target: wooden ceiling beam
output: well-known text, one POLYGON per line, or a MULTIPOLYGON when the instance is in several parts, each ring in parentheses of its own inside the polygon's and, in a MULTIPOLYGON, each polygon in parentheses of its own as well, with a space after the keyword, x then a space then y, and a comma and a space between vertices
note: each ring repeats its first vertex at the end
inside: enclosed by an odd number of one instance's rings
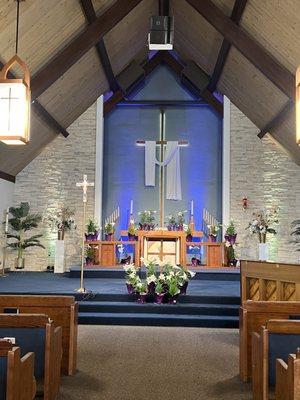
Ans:
POLYGON ((158 0, 159 4, 159 15, 162 16, 169 16, 169 0, 158 0))
POLYGON ((284 120, 288 117, 291 112, 293 108, 294 104, 292 100, 289 100, 282 108, 273 119, 266 124, 260 131, 257 136, 261 139, 268 133, 272 132, 275 128, 279 127, 284 120))
POLYGON ((293 99, 294 95, 294 86, 295 78, 293 74, 269 53, 244 30, 236 24, 228 17, 210 0, 185 0, 197 11, 232 45, 236 48, 277 87, 290 98, 293 99))
MULTIPOLYGON (((97 52, 108 82, 110 87, 110 90, 114 92, 118 91, 120 89, 114 74, 104 41, 102 37, 96 44, 97 52)), ((80 0, 83 11, 87 21, 90 24, 94 22, 97 18, 97 16, 93 5, 92 0, 80 0)))
MULTIPOLYGON (((37 113, 43 118, 50 127, 54 129, 59 133, 60 133, 66 138, 69 134, 69 133, 52 115, 36 100, 32 102, 32 106, 37 113)), ((16 78, 9 70, 8 76, 9 78, 14 79, 16 78)), ((0 69, 2 69, 4 65, 1 61, 0 64, 0 69)))
POLYGON ((0 170, 0 179, 6 180, 6 181, 10 182, 15 183, 16 178, 14 178, 16 177, 5 172, 0 170))
POLYGON ((73 65, 85 54, 108 32, 126 16, 131 11, 142 1, 140 0, 117 0, 108 10, 101 15, 82 32, 53 57, 46 65, 42 67, 32 79, 31 84, 32 95, 33 99, 37 98, 69 69, 73 65))
MULTIPOLYGON (((218 55, 214 70, 209 83, 208 88, 209 91, 214 92, 216 88, 221 75, 229 53, 231 46, 230 42, 224 38, 218 55)), ((230 18, 234 23, 239 24, 241 18, 243 14, 245 7, 247 3, 247 0, 235 0, 235 2, 230 18)))

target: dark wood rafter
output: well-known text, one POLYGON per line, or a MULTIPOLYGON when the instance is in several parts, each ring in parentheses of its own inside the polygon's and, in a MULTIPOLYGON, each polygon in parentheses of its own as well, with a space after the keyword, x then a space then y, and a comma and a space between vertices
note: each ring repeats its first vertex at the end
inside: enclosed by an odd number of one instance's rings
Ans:
POLYGON ((15 176, 9 174, 5 172, 0 170, 0 178, 9 182, 15 183, 15 178, 16 180, 15 176))
POLYGON ((158 0, 159 4, 159 15, 162 16, 169 16, 169 0, 158 0))
POLYGON ((34 99, 38 97, 58 79, 85 54, 108 32, 142 1, 140 0, 117 0, 108 10, 101 15, 93 22, 81 33, 49 61, 46 65, 42 67, 32 79, 31 84, 32 97, 34 99))
POLYGON ((210 0, 185 0, 198 12, 217 30, 221 33, 222 36, 236 48, 277 87, 290 98, 293 99, 294 95, 294 85, 295 79, 294 75, 269 53, 244 30, 235 23, 228 17, 210 0))
POLYGON ((257 136, 261 139, 268 133, 280 126, 283 121, 289 116, 292 111, 294 104, 292 100, 289 100, 278 113, 273 119, 266 124, 266 126, 261 129, 257 136))
MULTIPOLYGON (((111 91, 115 92, 120 89, 114 74, 111 64, 103 38, 101 38, 96 44, 96 49, 98 54, 109 85, 111 91)), ((89 24, 93 23, 97 18, 97 16, 93 5, 92 0, 80 0, 86 19, 89 24)))
MULTIPOLYGON (((143 66, 145 73, 145 77, 149 75, 159 64, 164 63, 178 76, 182 79, 183 68, 184 70, 184 65, 174 57, 167 51, 158 51, 151 59, 146 61, 146 62, 143 66)), ((223 105, 218 99, 213 96, 213 94, 206 89, 205 91, 201 91, 194 87, 194 93, 196 89, 197 96, 215 109, 217 113, 223 116, 223 105)), ((123 94, 121 91, 116 91, 104 104, 104 115, 105 115, 115 108, 118 103, 124 100, 127 101, 126 96, 130 95, 130 93, 123 94)), ((134 87, 131 91, 135 91, 134 87)))
MULTIPOLYGON (((221 75, 229 53, 231 46, 230 42, 224 38, 218 55, 214 70, 209 83, 208 88, 209 91, 214 92, 216 88, 221 75)), ((240 21, 247 3, 247 0, 235 0, 235 2, 230 18, 234 23, 239 24, 240 21)))
MULTIPOLYGON (((66 138, 69 134, 67 130, 46 110, 36 99, 35 101, 33 101, 32 105, 34 109, 45 121, 51 128, 53 128, 60 133, 66 138)), ((10 72, 9 71, 8 77, 12 79, 13 79, 17 78, 10 72)), ((0 64, 0 69, 2 69, 4 65, 1 61, 0 64)))

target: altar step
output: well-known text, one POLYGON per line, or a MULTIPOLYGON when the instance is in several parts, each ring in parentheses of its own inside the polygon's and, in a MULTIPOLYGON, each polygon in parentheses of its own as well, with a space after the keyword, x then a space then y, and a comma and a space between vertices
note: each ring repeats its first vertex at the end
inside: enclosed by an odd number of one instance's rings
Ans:
MULTIPOLYGON (((208 269, 204 268, 194 271, 197 273, 193 279, 198 280, 223 281, 240 281, 240 272, 239 268, 233 268, 219 267, 221 268, 208 269)), ((125 274, 123 269, 115 269, 111 268, 104 269, 96 268, 89 268, 85 269, 84 274, 85 278, 111 279, 125 279, 125 274)), ((66 275, 71 278, 80 278, 80 266, 74 266, 70 268, 70 272, 66 275)), ((142 271, 142 276, 143 278, 146 272, 142 271)))
MULTIPOLYGON (((182 297, 180 303, 173 305, 166 304, 158 305, 151 303, 142 304, 132 301, 81 301, 79 304, 79 323, 89 325, 121 325, 154 326, 210 327, 223 328, 238 328, 238 314, 239 304, 208 303, 192 303, 191 296, 182 297)), ((198 298, 193 300, 199 300, 199 296, 194 296, 198 298)))

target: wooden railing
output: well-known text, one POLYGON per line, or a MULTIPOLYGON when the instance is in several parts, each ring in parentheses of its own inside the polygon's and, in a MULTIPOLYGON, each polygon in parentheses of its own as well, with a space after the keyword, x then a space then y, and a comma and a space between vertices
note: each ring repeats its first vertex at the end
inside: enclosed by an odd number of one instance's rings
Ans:
POLYGON ((241 301, 249 300, 253 300, 257 301, 261 300, 268 301, 300 301, 300 264, 290 264, 255 261, 241 261, 241 301))

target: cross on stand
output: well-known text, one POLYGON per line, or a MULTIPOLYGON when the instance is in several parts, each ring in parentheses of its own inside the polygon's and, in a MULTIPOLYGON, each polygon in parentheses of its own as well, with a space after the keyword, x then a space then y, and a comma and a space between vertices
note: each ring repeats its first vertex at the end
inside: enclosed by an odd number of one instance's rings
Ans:
MULTIPOLYGON (((159 169, 160 174, 159 183, 160 181, 159 187, 160 191, 159 198, 160 222, 160 227, 163 228, 164 226, 164 209, 165 175, 165 171, 164 166, 160 166, 159 169)), ((155 144, 159 146, 159 150, 160 156, 159 161, 162 162, 164 161, 164 152, 167 142, 165 138, 165 111, 160 109, 160 133, 159 140, 155 144)), ((186 147, 189 143, 183 140, 178 142, 179 146, 186 147)), ((145 140, 136 140, 136 144, 140 146, 145 146, 145 140)))
POLYGON ((16 97, 12 97, 11 88, 10 86, 9 88, 9 93, 8 97, 1 97, 0 100, 8 100, 8 130, 10 130, 10 124, 11 120, 10 115, 11 117, 11 112, 12 100, 18 100, 20 99, 16 97))
POLYGON ((94 182, 90 183, 87 179, 87 175, 83 175, 83 182, 77 183, 76 182, 76 187, 81 187, 83 191, 83 218, 82 239, 82 244, 81 265, 80 287, 80 288, 76 290, 76 292, 81 293, 86 293, 89 292, 85 289, 84 284, 84 265, 85 243, 85 228, 84 230, 86 219, 86 213, 87 193, 88 187, 94 187, 94 182))

